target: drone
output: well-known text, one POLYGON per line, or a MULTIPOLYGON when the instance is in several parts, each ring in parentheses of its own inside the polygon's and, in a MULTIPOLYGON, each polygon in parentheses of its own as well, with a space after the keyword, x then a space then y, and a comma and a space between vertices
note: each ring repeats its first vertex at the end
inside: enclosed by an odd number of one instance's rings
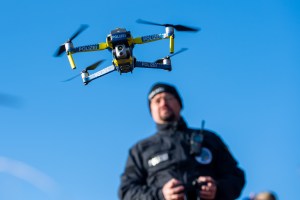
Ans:
POLYGON ((67 55, 71 68, 76 70, 76 66, 72 55, 76 53, 99 51, 108 49, 112 54, 112 65, 102 69, 95 73, 90 74, 89 70, 95 70, 104 60, 98 61, 82 70, 81 73, 64 81, 69 81, 81 75, 82 80, 84 85, 87 85, 89 82, 117 70, 120 74, 125 73, 132 72, 134 68, 144 68, 161 69, 169 71, 172 71, 171 57, 188 49, 187 48, 183 48, 174 53, 174 43, 175 31, 185 31, 196 32, 200 29, 181 25, 165 24, 160 24, 138 19, 137 23, 160 26, 165 26, 165 32, 160 34, 154 34, 133 38, 130 31, 128 31, 124 28, 117 28, 111 31, 106 38, 106 42, 103 42, 95 44, 74 47, 73 40, 89 26, 85 25, 81 25, 77 31, 63 44, 58 49, 54 55, 56 57, 61 56, 64 52, 67 55), (152 62, 138 61, 133 55, 133 50, 136 44, 143 44, 161 40, 164 39, 170 39, 170 55, 152 62))

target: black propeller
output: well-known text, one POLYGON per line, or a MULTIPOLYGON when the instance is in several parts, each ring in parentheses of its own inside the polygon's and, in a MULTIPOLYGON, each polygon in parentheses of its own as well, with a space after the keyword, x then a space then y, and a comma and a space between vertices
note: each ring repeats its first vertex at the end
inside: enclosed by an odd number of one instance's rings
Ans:
POLYGON ((181 48, 180 50, 172 54, 170 54, 167 56, 161 59, 156 60, 155 63, 163 63, 163 60, 166 59, 167 59, 178 54, 183 52, 189 49, 187 48, 181 48))
POLYGON ((174 27, 175 30, 180 31, 185 31, 196 32, 200 30, 199 28, 190 27, 181 25, 165 24, 160 24, 152 22, 147 21, 140 19, 139 18, 136 22, 138 23, 152 25, 161 26, 170 27, 174 27))
MULTIPOLYGON (((89 70, 94 70, 105 60, 102 60, 98 61, 95 63, 89 66, 82 70, 82 73, 86 72, 89 70)), ((80 76, 81 74, 81 73, 79 74, 78 74, 66 80, 65 80, 61 82, 67 82, 72 80, 80 76)))
POLYGON ((63 44, 60 46, 54 55, 56 57, 60 56, 64 53, 66 49, 65 48, 65 43, 70 42, 72 42, 73 38, 74 39, 81 33, 86 29, 88 28, 88 25, 81 25, 77 31, 63 44))

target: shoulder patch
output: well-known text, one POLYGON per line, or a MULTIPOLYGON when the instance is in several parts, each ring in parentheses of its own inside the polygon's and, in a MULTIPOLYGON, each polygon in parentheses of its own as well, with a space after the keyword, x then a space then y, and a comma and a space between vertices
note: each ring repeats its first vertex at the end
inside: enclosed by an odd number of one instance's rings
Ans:
POLYGON ((208 148, 204 147, 203 147, 201 151, 201 154, 199 156, 195 156, 196 161, 200 163, 201 164, 209 164, 213 161, 212 160, 213 157, 211 152, 208 148))

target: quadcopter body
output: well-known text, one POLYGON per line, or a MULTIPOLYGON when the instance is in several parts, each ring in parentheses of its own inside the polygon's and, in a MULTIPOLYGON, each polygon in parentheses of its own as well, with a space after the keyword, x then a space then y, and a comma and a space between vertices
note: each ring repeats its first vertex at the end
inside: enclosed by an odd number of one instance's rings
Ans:
MULTIPOLYGON (((83 30, 87 28, 87 25, 82 25, 76 33, 66 42, 62 45, 60 47, 55 55, 55 56, 59 56, 66 52, 68 59, 72 69, 76 69, 76 66, 72 55, 76 53, 98 51, 107 49, 112 52, 112 65, 109 66, 95 73, 91 74, 88 71, 93 70, 102 62, 102 60, 97 62, 90 66, 84 69, 80 74, 85 85, 94 80, 102 76, 110 73, 117 70, 120 74, 125 73, 132 72, 136 68, 144 68, 163 69, 169 71, 173 70, 172 69, 170 57, 181 52, 186 50, 186 48, 181 49, 180 51, 174 54, 174 29, 178 29, 180 31, 198 31, 198 29, 193 29, 185 26, 179 25, 161 24, 157 24, 150 22, 142 20, 138 20, 139 23, 143 23, 147 24, 165 26, 165 33, 159 34, 155 34, 134 38, 132 36, 130 31, 128 31, 124 28, 117 28, 113 30, 108 34, 106 38, 106 42, 96 44, 74 47, 72 40, 78 36, 83 30), (134 57, 133 52, 134 46, 137 44, 142 44, 156 41, 169 38, 170 42, 170 55, 167 56, 154 62, 139 61, 134 57)), ((73 79, 72 78, 66 81, 73 79)))

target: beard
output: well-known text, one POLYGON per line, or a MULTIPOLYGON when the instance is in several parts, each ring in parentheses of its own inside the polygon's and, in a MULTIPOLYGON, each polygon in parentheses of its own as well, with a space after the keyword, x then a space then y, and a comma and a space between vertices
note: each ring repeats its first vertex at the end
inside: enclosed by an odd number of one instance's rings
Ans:
POLYGON ((161 120, 167 122, 171 122, 176 121, 176 116, 173 110, 168 107, 163 108, 159 113, 159 116, 161 120))

